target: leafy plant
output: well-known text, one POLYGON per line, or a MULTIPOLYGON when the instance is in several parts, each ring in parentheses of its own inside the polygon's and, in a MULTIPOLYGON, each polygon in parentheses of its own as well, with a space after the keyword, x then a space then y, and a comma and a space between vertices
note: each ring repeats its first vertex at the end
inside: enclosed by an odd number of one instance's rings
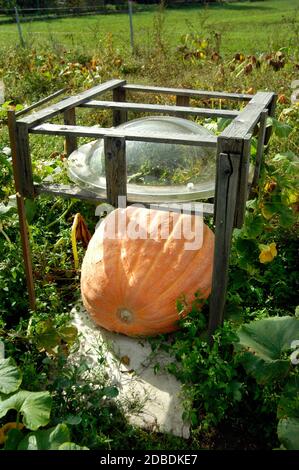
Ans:
POLYGON ((299 338, 299 320, 294 317, 275 317, 273 318, 267 318, 243 325, 238 331, 239 342, 235 346, 235 350, 239 352, 238 356, 247 373, 253 376, 259 384, 265 384, 271 381, 284 379, 289 373, 292 367, 289 356, 283 357, 291 348, 292 341, 299 338))
POLYGON ((70 441, 70 433, 66 425, 62 423, 53 428, 45 430, 39 430, 40 427, 45 426, 49 423, 52 404, 52 399, 48 391, 33 392, 19 389, 22 381, 21 372, 12 358, 0 359, 0 391, 1 395, 0 408, 0 419, 13 411, 17 412, 15 422, 4 424, 0 429, 0 444, 4 445, 4 450, 63 450, 67 449, 76 450, 87 450, 87 448, 78 446, 70 441), (27 432, 27 430, 31 430, 36 432, 27 432), (22 415, 22 423, 19 422, 22 415))
POLYGON ((238 331, 239 342, 235 344, 235 350, 238 354, 238 359, 245 369, 247 373, 253 376, 259 384, 266 385, 276 382, 282 385, 285 384, 280 394, 277 411, 279 421, 277 430, 279 438, 282 444, 283 448, 291 450, 299 449, 298 433, 299 429, 299 375, 287 354, 290 351, 293 341, 299 339, 299 320, 295 317, 283 317, 279 318, 269 318, 255 321, 241 327, 238 331))
POLYGON ((20 415, 23 416, 23 424, 29 429, 35 430, 48 424, 50 418, 51 404, 51 398, 49 392, 32 392, 24 390, 18 390, 21 383, 21 373, 12 359, 8 358, 9 359, 2 359, 0 363, 1 392, 2 394, 0 404, 0 418, 4 417, 10 410, 15 410, 17 413, 16 422, 18 423, 20 419, 20 415))

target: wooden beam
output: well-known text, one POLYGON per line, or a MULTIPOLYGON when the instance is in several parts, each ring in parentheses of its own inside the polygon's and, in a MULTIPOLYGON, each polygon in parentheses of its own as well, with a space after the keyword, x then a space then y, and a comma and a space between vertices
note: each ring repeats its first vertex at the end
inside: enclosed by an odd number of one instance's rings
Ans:
POLYGON ((249 192, 249 184, 248 180, 249 176, 249 171, 251 144, 251 134, 248 134, 243 141, 243 146, 239 170, 239 174, 236 205, 234 227, 241 228, 244 222, 246 206, 246 202, 248 198, 249 192))
POLYGON ((228 93, 222 92, 206 91, 190 89, 171 88, 152 86, 147 86, 135 84, 127 84, 123 87, 129 91, 150 93, 161 94, 165 94, 179 96, 177 95, 184 96, 195 97, 205 99, 210 99, 208 98, 217 99, 225 99, 235 101, 248 101, 252 99, 253 95, 236 93, 228 93))
POLYGON ((79 105, 105 92, 113 89, 118 87, 123 84, 125 84, 125 80, 111 80, 109 81, 94 87, 79 94, 72 96, 53 105, 45 108, 35 113, 25 117, 18 121, 26 124, 30 128, 35 126, 42 122, 51 118, 62 112, 79 105))
POLYGON ((217 117, 230 118, 232 119, 237 117, 240 113, 239 111, 214 109, 202 108, 182 106, 150 104, 138 103, 129 103, 92 100, 81 105, 82 107, 103 109, 120 110, 138 112, 145 112, 181 116, 191 115, 216 118, 217 117))
POLYGON ((32 167, 29 144, 29 137, 28 128, 27 124, 16 120, 16 138, 17 142, 16 147, 16 155, 17 163, 19 170, 19 175, 20 179, 19 184, 19 190, 21 195, 25 197, 33 198, 34 196, 33 176, 32 171, 32 167))
POLYGON ((122 196, 127 197, 127 180, 126 157, 126 142, 124 137, 120 138, 111 137, 105 136, 104 139, 105 161, 106 187, 108 203, 115 207, 119 206, 118 202, 118 197, 122 196))
POLYGON ((190 214, 194 215, 205 216, 212 216, 214 212, 214 204, 206 203, 188 202, 183 203, 169 203, 165 204, 161 203, 153 203, 146 205, 152 209, 164 211, 177 212, 181 213, 185 210, 186 212, 186 206, 188 209, 188 214, 190 209, 190 214))
POLYGON ((36 310, 36 303, 33 274, 31 253, 25 207, 24 198, 20 193, 22 189, 21 180, 21 173, 19 168, 17 132, 15 113, 13 110, 8 110, 8 125, 12 158, 14 178, 16 193, 17 206, 19 219, 19 228, 20 232, 23 256, 26 280, 27 287, 29 298, 29 305, 31 310, 36 310))
MULTIPOLYGON (((188 96, 177 95, 176 98, 176 106, 179 107, 190 107, 190 97, 188 96)), ((179 111, 176 115, 179 117, 184 118, 188 118, 188 114, 187 113, 181 114, 179 111)))
MULTIPOLYGON (((77 149, 77 140, 76 136, 70 135, 65 137, 65 148, 67 156, 68 157, 71 153, 77 149)), ((75 108, 71 108, 64 111, 64 124, 67 125, 76 125, 76 115, 75 108)))
MULTIPOLYGON (((231 122, 218 137, 217 153, 236 154, 240 155, 240 158, 243 158, 244 150, 246 154, 246 150, 244 147, 245 143, 248 139, 248 135, 251 134, 255 126, 258 122, 261 114, 272 102, 274 94, 269 92, 258 92, 250 102, 245 107, 240 113, 238 117, 231 122)), ((241 199, 236 209, 235 222, 235 227, 240 227, 241 214, 244 214, 245 207, 241 207, 241 199)), ((217 196, 219 179, 216 177, 215 200, 215 214, 214 221, 216 219, 218 200, 217 196)), ((244 195, 243 193, 242 199, 242 203, 245 204, 244 195)), ((244 174, 241 178, 244 185, 244 174)), ((244 166, 239 167, 244 169, 246 162, 244 162, 244 166)))
POLYGON ((212 286, 212 291, 210 299, 209 330, 210 339, 216 328, 222 324, 223 320, 228 279, 229 258, 234 221, 239 177, 239 169, 241 156, 237 154, 231 154, 219 153, 217 161, 218 188, 217 195, 217 211, 216 216, 215 241, 212 286))
MULTIPOLYGON (((117 109, 113 110, 113 126, 115 127, 119 125, 128 121, 128 114, 126 109, 117 109)), ((113 90, 113 101, 116 102, 126 102, 126 90, 122 87, 118 87, 113 90)))
POLYGON ((245 107, 239 114, 224 130, 221 134, 222 139, 228 139, 235 138, 240 140, 246 138, 247 134, 250 134, 255 126, 258 122, 260 118, 260 114, 264 111, 264 109, 269 107, 273 99, 274 94, 269 92, 258 92, 245 107))
MULTIPOLYGON (((43 183, 41 184, 35 184, 35 193, 38 195, 45 195, 58 196, 66 198, 73 198, 91 201, 92 202, 103 202, 107 201, 107 197, 105 189, 101 194, 97 189, 97 193, 91 191, 93 190, 84 189, 76 185, 54 184, 43 183)), ((157 210, 177 212, 182 212, 186 203, 189 208, 192 215, 212 216, 214 212, 214 205, 209 203, 184 202, 184 203, 142 203, 143 207, 151 208, 157 210)), ((141 204, 135 199, 138 199, 130 197, 127 202, 128 206, 136 203, 141 204)))
POLYGON ((63 94, 66 90, 66 88, 63 88, 46 97, 31 105, 15 113, 15 116, 18 117, 22 115, 26 114, 36 108, 63 94))
POLYGON ((49 184, 44 183, 40 184, 34 184, 36 195, 50 195, 60 197, 69 198, 73 198, 92 201, 96 201, 103 202, 107 200, 106 191, 104 191, 102 195, 96 193, 91 190, 85 189, 75 185, 57 184, 49 184))
POLYGON ((102 128, 79 126, 69 126, 50 124, 42 124, 30 129, 30 133, 36 134, 55 135, 65 136, 72 135, 79 137, 102 138, 106 136, 109 137, 116 137, 118 138, 125 137, 127 141, 159 142, 166 143, 175 143, 185 145, 210 147, 215 148, 217 144, 217 137, 212 135, 210 136, 198 136, 191 134, 183 134, 151 132, 136 132, 125 129, 102 128))

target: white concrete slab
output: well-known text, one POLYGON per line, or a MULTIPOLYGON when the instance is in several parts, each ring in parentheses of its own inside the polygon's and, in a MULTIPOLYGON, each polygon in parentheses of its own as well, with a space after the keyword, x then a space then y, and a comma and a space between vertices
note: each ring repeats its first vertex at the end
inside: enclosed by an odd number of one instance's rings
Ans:
POLYGON ((95 325, 81 304, 72 309, 73 323, 78 329, 80 336, 80 352, 86 359, 91 366, 98 364, 99 347, 104 348, 107 365, 107 371, 114 385, 118 387, 121 400, 129 403, 135 402, 139 407, 127 407, 127 417, 131 423, 145 429, 160 432, 171 433, 177 436, 188 438, 190 434, 189 424, 183 422, 182 418, 183 408, 180 396, 181 384, 175 377, 160 369, 156 374, 154 368, 155 364, 165 365, 173 360, 170 356, 165 353, 153 354, 150 344, 146 339, 137 339, 109 332, 95 325))

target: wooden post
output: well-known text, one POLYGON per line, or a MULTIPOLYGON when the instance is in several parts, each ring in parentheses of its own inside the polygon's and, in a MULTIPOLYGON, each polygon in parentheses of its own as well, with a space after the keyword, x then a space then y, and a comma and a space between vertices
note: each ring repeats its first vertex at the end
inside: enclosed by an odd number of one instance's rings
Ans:
POLYGON ((107 199, 108 203, 115 207, 118 207, 118 196, 123 196, 127 197, 127 182, 126 159, 126 142, 124 137, 121 138, 117 137, 109 137, 104 137, 105 159, 106 185, 107 199))
POLYGON ((13 170, 15 184, 17 204, 19 219, 21 240, 22 246, 26 279, 27 286, 29 297, 29 303, 31 310, 35 310, 36 304, 31 256, 29 239, 25 209, 24 198, 22 194, 21 177, 18 156, 18 146, 21 145, 17 141, 17 132, 15 114, 14 110, 8 110, 8 123, 10 142, 12 156, 13 170))
POLYGON ((19 174, 20 178, 19 183, 19 190, 21 195, 25 197, 34 198, 34 190, 31 159, 30 155, 28 127, 26 123, 17 121, 15 121, 16 129, 16 138, 17 142, 16 149, 16 155, 17 165, 19 169, 19 174))
POLYGON ((235 218, 234 227, 241 228, 244 222, 246 206, 246 202, 248 198, 248 189, 249 167, 250 161, 251 139, 251 135, 249 134, 245 136, 243 141, 243 145, 240 163, 239 176, 238 184, 236 205, 235 212, 235 218))
POLYGON ((209 332, 210 339, 215 330, 223 321, 225 303, 228 278, 229 259, 234 222, 239 176, 239 169, 241 156, 238 154, 232 154, 220 153, 218 156, 217 165, 218 169, 217 174, 218 183, 217 198, 217 211, 216 216, 215 239, 214 261, 213 268, 212 291, 210 299, 209 332))
MULTIPOLYGON (((77 138, 74 136, 66 136, 65 139, 65 149, 67 156, 68 157, 71 153, 77 149, 77 138)), ((64 124, 67 125, 76 125, 76 119, 75 108, 70 108, 64 111, 64 124)))
MULTIPOLYGON (((180 106, 189 107, 190 105, 190 97, 185 95, 176 95, 176 106, 180 106)), ((176 115, 179 117, 185 118, 187 117, 186 115, 178 114, 176 115)))
POLYGON ((177 95, 176 98, 176 106, 187 106, 187 108, 190 104, 190 97, 185 95, 177 95))
MULTIPOLYGON (((113 126, 115 127, 123 123, 127 122, 128 118, 128 114, 126 109, 122 110, 113 110, 113 126)), ((113 101, 116 102, 126 102, 126 91, 123 87, 118 87, 113 90, 113 101)))

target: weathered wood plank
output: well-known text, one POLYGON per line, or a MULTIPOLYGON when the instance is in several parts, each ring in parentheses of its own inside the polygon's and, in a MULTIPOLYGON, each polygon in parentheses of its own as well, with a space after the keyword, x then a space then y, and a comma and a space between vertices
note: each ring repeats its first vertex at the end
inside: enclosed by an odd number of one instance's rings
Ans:
POLYGON ((47 119, 47 120, 68 109, 79 105, 105 92, 116 88, 125 83, 125 80, 112 80, 96 86, 79 94, 72 96, 53 105, 45 108, 31 115, 27 116, 23 118, 18 122, 26 123, 29 127, 33 127, 47 119))
MULTIPOLYGON (((71 135, 65 137, 65 148, 67 156, 68 156, 74 151, 77 149, 77 140, 76 136, 71 135)), ((76 115, 75 108, 71 108, 65 111, 64 112, 64 124, 67 125, 76 125, 76 115)))
POLYGON ((152 209, 165 211, 178 212, 180 213, 185 210, 186 212, 186 206, 188 209, 188 213, 193 215, 206 216, 212 216, 214 212, 214 204, 206 203, 189 202, 187 203, 179 203, 171 204, 173 203, 165 204, 161 203, 146 205, 152 209))
POLYGON ((43 194, 47 195, 59 196, 67 198, 73 198, 85 200, 96 201, 102 202, 106 201, 106 190, 102 195, 92 192, 91 190, 85 189, 75 185, 41 183, 41 184, 34 184, 35 191, 37 195, 43 195, 43 194))
MULTIPOLYGON (((217 153, 236 154, 243 155, 244 149, 244 142, 247 138, 248 134, 250 134, 259 120, 261 114, 272 102, 274 94, 269 92, 258 92, 250 102, 245 107, 240 113, 238 117, 231 122, 218 137, 217 149, 217 153)), ((217 196, 218 188, 218 178, 216 179, 215 198, 215 221, 216 219, 218 200, 217 196)))
MULTIPOLYGON (((176 98, 176 106, 179 107, 190 107, 190 97, 188 96, 177 95, 176 98)), ((179 117, 184 118, 188 118, 188 114, 184 113, 185 114, 181 114, 180 112, 176 114, 179 117)))
POLYGON ((106 183, 107 200, 113 207, 118 207, 118 197, 122 196, 126 198, 127 196, 127 180, 126 157, 126 142, 124 137, 120 138, 110 137, 104 136, 105 165, 106 183))
POLYGON ((26 124, 18 121, 16 121, 16 140, 17 138, 16 153, 17 165, 19 169, 20 185, 19 190, 21 195, 25 197, 34 198, 34 193, 33 180, 31 158, 30 153, 28 128, 26 124))
POLYGON ((66 88, 63 88, 46 97, 19 111, 15 113, 15 116, 18 117, 25 114, 38 107, 61 95, 62 94, 66 91, 66 88))
MULTIPOLYGON (((128 121, 128 114, 126 109, 116 109, 114 110, 113 111, 113 126, 117 126, 128 121)), ((113 101, 116 102, 126 102, 126 90, 122 87, 118 87, 113 90, 113 101)))
POLYGON ((18 214, 19 218, 19 227, 21 239, 22 249, 24 264, 27 288, 28 292, 30 309, 35 310, 36 306, 36 302, 34 284, 31 253, 26 215, 24 199, 21 195, 22 190, 21 185, 20 174, 18 166, 17 147, 17 134, 15 114, 13 110, 8 110, 8 125, 12 158, 14 178, 16 194, 18 214))
POLYGON ((239 170, 239 174, 238 185, 236 206, 234 227, 241 228, 244 222, 246 203, 248 196, 248 189, 249 167, 250 161, 251 139, 251 134, 248 134, 245 138, 243 142, 243 146, 240 164, 239 170))
POLYGON ((172 88, 152 86, 139 85, 135 84, 127 84, 123 87, 129 91, 150 93, 176 95, 194 97, 206 99, 209 98, 213 98, 226 99, 236 101, 250 101, 253 95, 245 94, 207 91, 188 89, 172 88))
MULTIPOLYGON (((74 198, 98 202, 106 202, 107 198, 105 189, 102 193, 95 193, 90 190, 81 188, 81 187, 75 185, 55 184, 41 183, 43 184, 34 184, 36 195, 49 195, 58 196, 66 198, 74 198)), ((192 203, 188 204, 191 214, 209 216, 213 215, 215 205, 207 203, 192 203)), ((166 211, 170 210, 174 212, 181 212, 186 203, 165 204, 151 203, 142 203, 143 206, 149 208, 166 211)), ((127 204, 130 205, 138 203, 137 199, 128 198, 127 204)))
MULTIPOLYGON (((224 138, 220 135, 217 142, 217 155, 224 154, 230 155, 231 153, 240 155, 241 157, 243 150, 243 139, 232 138, 228 137, 229 138, 224 138)), ((220 183, 220 177, 216 171, 215 197, 214 198, 214 223, 216 223, 216 219, 218 208, 218 187, 220 183)))
POLYGON ((34 134, 57 135, 65 136, 72 135, 79 137, 102 138, 106 136, 111 137, 116 137, 118 138, 125 137, 127 141, 161 142, 164 143, 175 143, 185 145, 197 146, 200 145, 215 148, 217 144, 217 137, 212 135, 207 137, 203 136, 198 137, 198 136, 191 134, 186 135, 182 134, 151 132, 153 133, 141 132, 135 132, 125 129, 102 128, 79 126, 67 126, 51 124, 42 124, 30 129, 29 132, 34 134))
POLYGON ((239 111, 214 109, 202 108, 182 106, 150 104, 138 103, 124 103, 120 102, 92 100, 81 105, 82 107, 104 109, 119 110, 123 110, 137 112, 149 112, 154 113, 185 116, 183 115, 191 115, 216 118, 217 117, 230 118, 232 119, 237 117, 240 113, 239 111))
POLYGON ((261 114, 260 124, 258 136, 258 140, 256 154, 254 173, 251 185, 250 192, 250 198, 253 198, 257 194, 257 190, 259 179, 262 160, 265 146, 266 124, 267 124, 268 110, 264 110, 261 114))
POLYGON ((189 107, 190 103, 190 96, 182 95, 177 95, 176 98, 176 106, 189 107))
POLYGON ((236 138, 239 139, 244 139, 247 134, 251 133, 254 127, 258 122, 260 118, 260 114, 264 109, 269 107, 273 99, 274 94, 269 92, 258 92, 245 107, 239 114, 224 130, 221 134, 222 139, 236 138))
POLYGON ((217 208, 215 234, 215 244, 213 268, 212 289, 210 300, 209 329, 209 336, 211 338, 216 328, 222 324, 223 320, 228 279, 228 275, 229 259, 236 204, 238 183, 239 179, 239 169, 241 156, 237 154, 229 154, 220 153, 217 160, 218 174, 217 208))

